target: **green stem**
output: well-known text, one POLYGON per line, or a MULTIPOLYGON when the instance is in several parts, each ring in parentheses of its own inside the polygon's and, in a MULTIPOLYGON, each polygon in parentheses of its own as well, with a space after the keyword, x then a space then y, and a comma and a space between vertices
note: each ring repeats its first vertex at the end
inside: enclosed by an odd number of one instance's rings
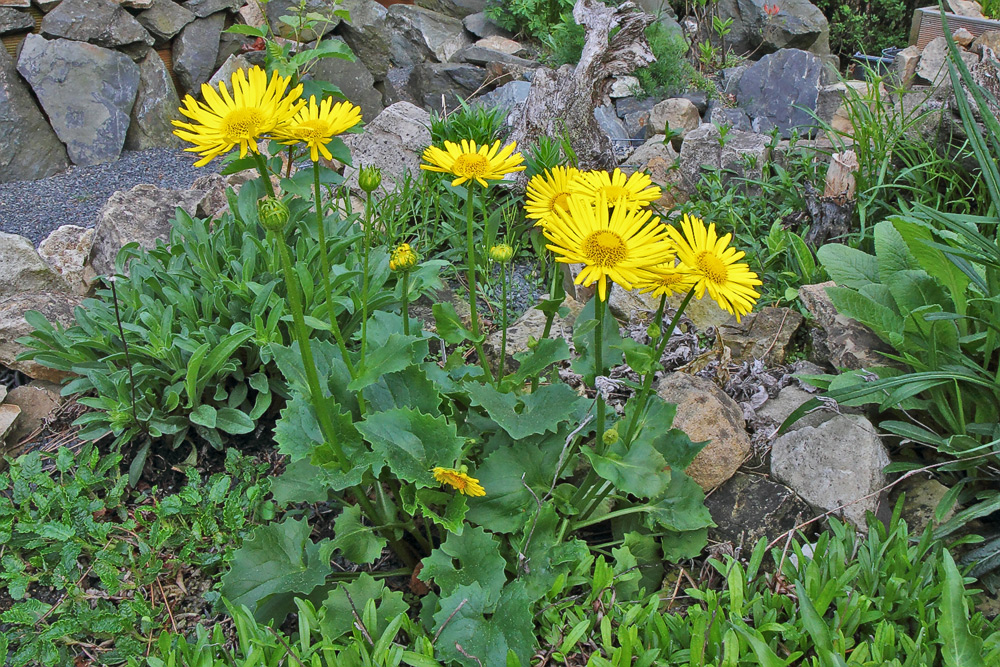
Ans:
MULTIPOLYGON (((553 261, 552 266, 553 273, 550 284, 549 300, 563 300, 565 296, 562 278, 562 273, 560 265, 553 261)), ((549 337, 556 313, 554 311, 546 312, 546 322, 540 340, 546 339, 549 337)), ((531 392, 536 391, 539 383, 539 375, 536 374, 531 381, 531 392)))
POLYGON ((275 233, 277 246, 281 259, 286 285, 286 290, 292 310, 294 335, 298 341, 307 381, 312 400, 324 438, 332 447, 342 469, 347 470, 349 466, 337 437, 333 422, 320 385, 312 352, 307 329, 304 320, 303 307, 288 247, 283 234, 275 233))
POLYGON ((367 192, 366 206, 364 216, 364 245, 363 268, 362 303, 362 319, 361 358, 361 364, 364 364, 367 347, 367 328, 369 297, 369 268, 371 237, 371 229, 370 225, 373 207, 373 196, 371 192, 367 192))
POLYGON ((597 378, 604 375, 603 354, 603 330, 606 307, 603 300, 598 293, 595 297, 597 301, 595 305, 595 313, 597 321, 597 326, 594 331, 595 382, 596 400, 596 425, 595 448, 599 451, 603 451, 603 437, 605 430, 605 415, 606 407, 603 395, 597 387, 597 378))
POLYGON ((403 334, 409 336, 408 298, 409 284, 409 271, 405 269, 402 273, 402 307, 403 329, 403 334))
POLYGON ((502 300, 501 321, 502 325, 501 344, 498 369, 497 372, 497 387, 499 388, 505 373, 505 367, 507 340, 508 314, 508 277, 506 264, 501 265, 502 271, 502 300))
POLYGON ((264 156, 259 153, 252 151, 254 156, 257 168, 263 182, 265 190, 268 196, 274 198, 276 195, 270 179, 270 174, 264 156))
POLYGON ((648 508, 645 504, 640 504, 614 511, 594 519, 582 519, 571 524, 572 530, 576 530, 608 520, 644 511, 648 508))
POLYGON ((476 259, 474 240, 474 202, 475 182, 470 180, 467 184, 467 277, 469 291, 470 315, 474 344, 480 363, 483 368, 488 384, 494 380, 485 355, 481 338, 477 306, 476 259))

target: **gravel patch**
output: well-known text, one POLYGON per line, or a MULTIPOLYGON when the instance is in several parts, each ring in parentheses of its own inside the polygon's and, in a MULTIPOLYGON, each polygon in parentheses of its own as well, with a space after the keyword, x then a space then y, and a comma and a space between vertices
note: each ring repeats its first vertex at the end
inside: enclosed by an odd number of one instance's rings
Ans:
POLYGON ((93 228, 98 213, 113 193, 122 190, 128 190, 139 184, 149 184, 171 189, 187 189, 198 177, 218 170, 222 164, 219 159, 197 170, 193 165, 197 157, 180 149, 159 148, 142 151, 124 151, 119 161, 87 167, 74 166, 56 175, 36 181, 25 181, 0 184, 0 231, 25 236, 37 246, 51 231, 66 223, 93 228))

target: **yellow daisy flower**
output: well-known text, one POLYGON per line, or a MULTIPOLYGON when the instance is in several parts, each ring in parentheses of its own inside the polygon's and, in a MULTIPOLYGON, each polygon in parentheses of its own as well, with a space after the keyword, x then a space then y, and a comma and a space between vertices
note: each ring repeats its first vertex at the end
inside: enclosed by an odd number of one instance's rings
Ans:
POLYGON ((240 158, 245 157, 248 151, 258 153, 257 141, 294 116, 305 102, 298 99, 303 87, 298 85, 285 95, 290 79, 274 73, 269 82, 266 72, 257 65, 247 72, 236 70, 231 79, 233 91, 231 96, 225 82, 220 82, 218 91, 204 83, 201 89, 205 102, 198 102, 191 95, 187 95, 179 112, 195 122, 171 121, 177 128, 175 135, 194 145, 184 150, 202 155, 202 159, 196 162, 195 166, 203 166, 217 156, 228 152, 236 146, 240 147, 240 158))
POLYGON ((662 188, 653 184, 649 175, 643 172, 636 172, 627 177, 621 170, 617 168, 611 173, 601 170, 582 172, 571 186, 573 193, 589 197, 595 202, 598 194, 603 194, 608 205, 614 205, 623 198, 626 206, 633 209, 648 206, 662 197, 662 188))
POLYGON ((553 213, 557 206, 568 210, 568 199, 572 193, 571 186, 580 175, 580 171, 573 167, 558 166, 550 170, 546 170, 544 174, 537 174, 529 180, 526 190, 526 201, 524 207, 526 218, 537 220, 536 225, 542 225, 546 219, 553 213))
POLYGON ((392 252, 390 256, 390 270, 395 271, 408 271, 414 267, 418 261, 418 256, 408 243, 404 243, 397 246, 392 252))
POLYGON ((316 98, 312 95, 307 106, 303 108, 289 121, 278 126, 274 133, 274 138, 284 145, 303 143, 309 147, 311 161, 318 162, 320 153, 327 161, 334 158, 327 147, 334 137, 357 125, 362 120, 360 108, 348 102, 338 102, 334 104, 332 98, 326 98, 317 106, 316 98))
POLYGON ((435 146, 428 147, 424 152, 422 157, 428 164, 421 164, 422 169, 435 172, 449 173, 457 177, 452 182, 453 187, 469 181, 474 180, 484 187, 488 186, 487 180, 501 180, 506 174, 525 170, 522 154, 514 152, 516 148, 516 141, 501 149, 499 140, 491 146, 477 146, 474 141, 462 140, 460 145, 449 141, 444 141, 444 150, 435 146))
POLYGON ((450 468, 437 467, 433 468, 432 472, 435 478, 439 483, 446 484, 454 488, 460 493, 470 496, 477 497, 486 495, 484 488, 480 485, 478 479, 469 476, 464 470, 464 465, 462 470, 458 470, 450 468))
POLYGON ((756 273, 750 271, 748 264, 737 261, 744 257, 746 253, 728 247, 732 234, 717 237, 714 223, 708 226, 699 218, 685 214, 681 222, 682 232, 670 226, 668 232, 675 245, 678 259, 693 271, 697 279, 695 297, 700 299, 706 291, 725 310, 735 315, 738 320, 751 311, 760 294, 752 288, 762 284, 756 273))
POLYGON ((573 196, 569 197, 569 211, 557 207, 543 228, 543 233, 551 243, 546 247, 557 254, 556 262, 585 264, 574 282, 588 286, 597 281, 600 300, 606 300, 608 289, 607 278, 628 289, 640 282, 647 268, 671 262, 674 258, 673 250, 667 235, 667 228, 648 211, 628 208, 621 199, 610 211, 604 193, 598 192, 596 209, 587 197, 573 196))
POLYGON ((669 296, 673 294, 687 294, 697 281, 697 277, 686 265, 669 263, 649 268, 635 286, 642 293, 647 293, 656 296, 669 296))

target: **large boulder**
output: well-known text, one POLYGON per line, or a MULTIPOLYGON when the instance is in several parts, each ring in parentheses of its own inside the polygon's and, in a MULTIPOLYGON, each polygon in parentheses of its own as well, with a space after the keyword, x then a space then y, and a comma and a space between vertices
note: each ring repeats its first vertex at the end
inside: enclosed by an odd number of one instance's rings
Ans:
POLYGON ((656 392, 663 400, 678 405, 673 427, 683 430, 694 442, 709 441, 685 471, 706 491, 718 487, 733 476, 742 463, 750 457, 752 449, 740 406, 713 383, 705 379, 674 371, 664 377, 656 384, 656 392))
POLYGON ((728 182, 734 175, 749 178, 759 178, 764 164, 770 157, 770 137, 761 134, 737 130, 729 130, 723 142, 719 127, 711 123, 704 123, 697 128, 687 133, 681 147, 679 164, 682 187, 689 193, 694 193, 704 170, 724 170, 723 180, 728 182))
POLYGON ((787 48, 803 49, 822 55, 829 55, 829 24, 821 10, 807 0, 784 0, 780 2, 768 2, 764 0, 720 0, 719 11, 722 16, 732 17, 734 21, 725 42, 738 53, 762 50, 766 53, 787 48), (773 18, 764 10, 765 5, 777 6, 779 10, 773 18))
POLYGON ((812 505, 823 511, 833 511, 844 518, 860 531, 867 532, 865 514, 869 511, 877 513, 880 506, 880 490, 886 486, 886 477, 883 470, 890 462, 888 454, 874 426, 866 418, 856 415, 838 415, 816 427, 807 426, 789 432, 774 440, 771 451, 771 470, 774 478, 790 487, 812 505))
MULTIPOLYGON (((354 104, 361 107, 363 119, 367 121, 375 118, 384 109, 382 95, 374 86, 374 77, 361 60, 347 61, 336 58, 324 58, 317 62, 312 71, 313 79, 329 82, 339 87, 343 94, 354 104)), ((343 40, 337 37, 327 39, 343 40)))
POLYGON ((485 69, 470 64, 448 63, 421 63, 414 66, 410 75, 407 86, 410 95, 425 108, 433 109, 442 113, 446 108, 451 109, 459 106, 459 98, 466 99, 479 89, 487 77, 485 69))
POLYGON ((75 324, 74 309, 81 304, 82 300, 80 296, 61 291, 59 292, 21 292, 10 295, 0 295, 0 364, 36 379, 59 382, 68 377, 67 373, 48 368, 34 361, 19 361, 18 357, 29 349, 17 340, 28 335, 35 329, 25 320, 25 313, 32 310, 38 311, 51 323, 67 327, 75 324))
POLYGON ((35 180, 49 176, 66 168, 69 164, 65 148, 48 123, 34 99, 30 90, 19 75, 13 60, 5 49, 0 49, 0 183, 23 180, 35 180))
POLYGON ((29 239, 15 234, 0 232, 0 297, 24 291, 67 291, 67 285, 58 274, 49 267, 36 251, 29 239))
POLYGON ((268 0, 265 5, 265 13, 272 33, 290 39, 298 38, 303 43, 313 41, 325 35, 339 24, 340 18, 335 15, 330 15, 328 3, 323 0, 305 0, 305 12, 329 16, 329 21, 316 22, 314 26, 300 29, 297 36, 294 27, 280 19, 284 16, 295 16, 300 4, 300 0, 268 0))
POLYGON ((98 275, 110 275, 115 273, 115 260, 119 251, 125 244, 135 242, 146 248, 154 247, 157 241, 167 239, 176 213, 176 208, 180 208, 194 215, 205 194, 202 190, 176 191, 143 184, 136 186, 127 192, 119 191, 114 193, 98 214, 90 258, 90 265, 98 275))
POLYGON ((49 40, 34 34, 27 36, 21 48, 17 69, 29 83, 46 113, 57 136, 66 146, 70 159, 77 165, 96 165, 116 160, 121 152, 130 121, 130 115, 138 90, 140 75, 139 67, 126 55, 91 44, 63 39, 49 40))
POLYGON ((684 137, 687 133, 699 127, 701 123, 701 115, 696 105, 691 101, 685 98, 670 98, 658 103, 651 109, 648 120, 648 127, 657 133, 661 133, 667 128, 676 133, 672 141, 674 148, 680 148, 684 137))
POLYGON ((167 42, 180 32, 185 26, 195 20, 196 16, 192 11, 171 0, 153 0, 152 7, 139 13, 136 18, 141 25, 160 43, 167 42))
MULTIPOLYGON (((946 64, 949 57, 948 45, 945 37, 941 36, 928 43, 924 48, 915 71, 916 77, 920 80, 935 86, 939 86, 946 83, 950 84, 950 77, 949 70, 946 64)), ((971 68, 980 61, 978 55, 959 49, 959 54, 967 67, 971 68)))
POLYGON ((139 85, 124 146, 127 150, 143 150, 156 147, 180 146, 181 142, 173 133, 172 120, 181 118, 178 110, 180 101, 165 63, 153 49, 146 49, 146 56, 139 62, 140 74, 139 85))
MULTIPOLYGON (((187 0, 183 3, 183 7, 191 12, 199 18, 204 18, 219 12, 225 11, 234 12, 244 5, 246 0, 187 0)), ((269 1, 268 5, 272 4, 269 1)))
POLYGON ((487 0, 415 0, 415 4, 433 11, 457 18, 462 19, 467 16, 483 12, 486 8, 487 4, 487 0))
POLYGON ((800 135, 810 133, 816 124, 809 111, 815 111, 824 77, 824 62, 814 54, 798 49, 784 49, 764 57, 749 67, 741 76, 736 91, 737 104, 750 116, 755 132, 767 133, 776 127, 783 138, 788 138, 795 129, 800 135))
POLYGON ((338 28, 339 33, 361 62, 377 81, 384 80, 391 65, 389 54, 391 46, 392 34, 386 22, 387 9, 374 0, 345 0, 340 5, 351 14, 338 28))
POLYGON ((418 175, 420 171, 420 162, 423 149, 431 144, 430 117, 428 112, 407 102, 398 102, 388 107, 366 126, 364 133, 344 136, 344 141, 351 150, 355 170, 348 176, 347 183, 357 194, 361 192, 357 185, 357 168, 374 165, 382 170, 382 182, 379 192, 383 195, 394 190, 396 179, 401 179, 407 174, 418 175))
POLYGON ((226 13, 220 12, 204 18, 197 19, 186 25, 175 39, 172 48, 173 68, 183 92, 197 91, 202 83, 206 83, 214 72, 218 54, 220 35, 225 23, 226 13))
POLYGON ((412 66, 427 61, 448 62, 454 54, 472 43, 467 35, 461 20, 412 5, 395 4, 390 7, 386 16, 386 26, 390 33, 390 56, 393 63, 400 67, 412 66))
POLYGON ((82 41, 108 48, 117 48, 137 43, 154 44, 153 38, 137 20, 117 3, 110 0, 64 0, 43 18, 40 30, 43 37, 82 41))

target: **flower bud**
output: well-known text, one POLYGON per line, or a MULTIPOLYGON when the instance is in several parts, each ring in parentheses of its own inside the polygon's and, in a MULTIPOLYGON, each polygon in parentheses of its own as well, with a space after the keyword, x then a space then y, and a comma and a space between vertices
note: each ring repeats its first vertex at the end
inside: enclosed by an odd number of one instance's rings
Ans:
POLYGON ((261 224, 266 230, 271 231, 279 232, 283 230, 289 219, 289 207, 281 200, 274 197, 267 197, 259 201, 258 206, 258 213, 261 224))
POLYGON ((502 243, 491 246, 489 250, 489 255, 490 259, 497 263, 504 264, 508 263, 512 258, 514 253, 512 247, 508 244, 502 243))
POLYGON ((359 187, 369 195, 380 186, 382 181, 382 175, 381 171, 378 167, 369 165, 365 167, 361 168, 359 175, 359 187))
POLYGON ((660 338, 662 334, 661 328, 655 323, 650 323, 647 328, 646 333, 647 337, 652 340, 656 340, 660 338))
POLYGON ((529 335, 528 339, 526 343, 527 348, 533 350, 537 348, 539 344, 539 340, 533 336, 529 335))
POLYGON ((605 446, 609 446, 613 445, 618 442, 619 438, 619 434, 616 427, 605 431, 602 436, 602 440, 605 446))
POLYGON ((392 252, 390 259, 390 269, 394 271, 408 271, 414 267, 418 261, 418 256, 408 243, 403 243, 395 248, 392 252))

